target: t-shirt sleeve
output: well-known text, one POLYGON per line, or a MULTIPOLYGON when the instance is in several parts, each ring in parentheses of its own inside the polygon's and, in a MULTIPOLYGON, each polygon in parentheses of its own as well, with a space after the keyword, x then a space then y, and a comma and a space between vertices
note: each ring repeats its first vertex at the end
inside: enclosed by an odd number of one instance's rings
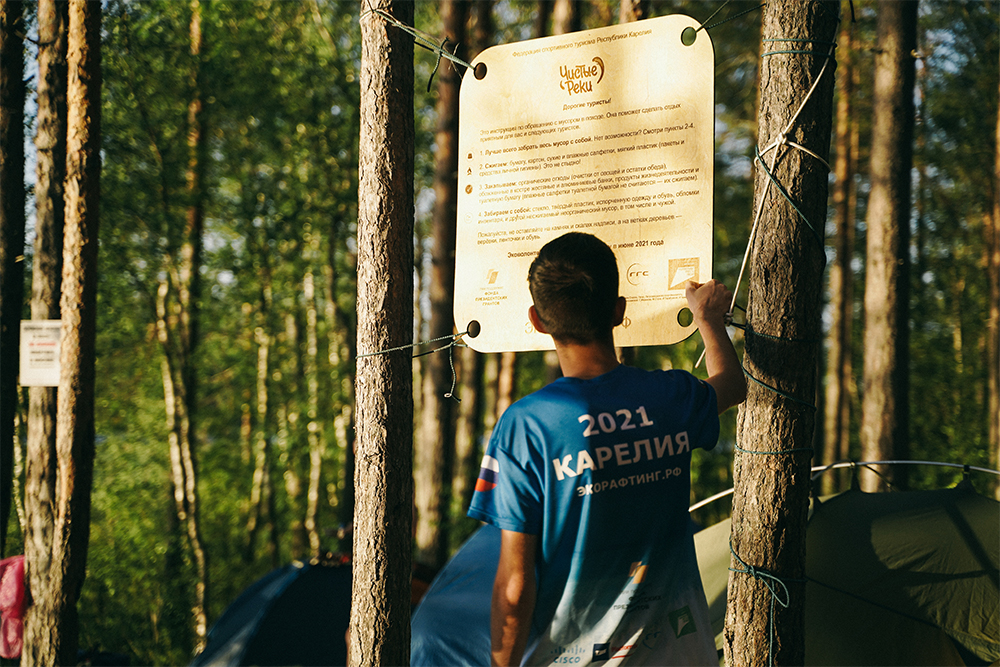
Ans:
POLYGON ((541 530, 543 508, 542 504, 541 453, 538 447, 533 446, 533 438, 527 425, 515 415, 513 410, 508 409, 495 427, 483 459, 468 514, 472 518, 483 521, 502 529, 537 535, 541 530))
POLYGON ((671 375, 674 385, 676 400, 685 407, 687 429, 692 447, 710 450, 716 446, 720 433, 720 425, 716 392, 710 384, 683 370, 665 371, 671 375))

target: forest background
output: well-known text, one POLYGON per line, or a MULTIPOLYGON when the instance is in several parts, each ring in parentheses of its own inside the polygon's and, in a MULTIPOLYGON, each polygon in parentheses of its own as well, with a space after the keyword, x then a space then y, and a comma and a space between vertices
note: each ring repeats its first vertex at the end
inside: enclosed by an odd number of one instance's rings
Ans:
MULTIPOLYGON (((97 339, 96 450, 88 570, 80 601, 80 647, 127 654, 134 664, 185 664, 203 638, 191 610, 202 603, 209 623, 253 580, 290 560, 351 550, 358 133, 359 3, 326 1, 109 2, 103 16, 103 158, 97 339), (185 224, 195 199, 190 183, 196 171, 204 226, 194 232, 185 224), (198 511, 185 513, 180 490, 192 480, 198 511), (191 268, 200 287, 189 304, 182 295, 191 268), (180 389, 193 399, 178 416, 174 394, 180 389), (177 468, 187 446, 196 478, 177 468), (198 327, 182 326, 194 312, 198 327)), ((909 458, 997 468, 995 423, 996 293, 989 273, 997 226, 997 100, 1000 59, 997 2, 920 2, 909 254, 909 458)), ((432 571, 477 527, 463 515, 486 437, 505 406, 557 376, 551 353, 482 355, 456 348, 414 359, 415 475, 418 515, 415 560, 432 571), (439 400, 451 387, 449 353, 453 352, 459 401, 439 400)), ((675 1, 643 4, 650 17, 682 12, 709 24, 716 52, 715 277, 735 287, 750 229, 761 21, 755 4, 675 1)), ((843 391, 850 416, 838 430, 828 417, 817 431, 814 464, 861 458, 866 206, 875 32, 875 3, 859 0, 846 5, 837 74, 851 76, 847 142, 855 166, 847 181, 847 216, 840 224, 832 200, 826 235, 831 266, 842 231, 849 228, 850 272, 827 297, 847 300, 851 339, 843 391)), ((448 136, 439 88, 462 74, 427 50, 416 49, 414 341, 430 340, 441 311, 440 268, 449 262, 440 223, 444 193, 434 162, 448 136)), ((624 2, 601 0, 550 3, 509 0, 471 2, 460 12, 462 37, 446 24, 460 2, 418 2, 415 25, 439 43, 448 32, 468 59, 489 45, 617 23, 624 2)), ((27 218, 24 266, 33 261, 34 178, 36 15, 28 2, 25 24, 29 87, 25 114, 27 218)), ((695 454, 692 501, 731 487, 736 416, 728 413, 716 451, 695 454)), ((25 525, 25 439, 29 424, 27 389, 19 392, 13 495, 2 556, 22 553, 25 525)), ((635 366, 692 369, 700 351, 697 335, 679 345, 622 351, 635 366)), ((961 476, 944 468, 916 467, 904 482, 915 489, 951 485, 961 476)), ((705 526, 728 514, 725 500, 698 512, 705 526)), ((846 487, 851 478, 826 475, 824 492, 846 487)), ((840 316, 831 305, 823 322, 832 333, 840 316)), ((990 479, 972 476, 978 489, 993 494, 990 479)), ((829 382, 816 396, 822 417, 829 382)), ((32 271, 25 270, 24 294, 31 295, 32 271)))

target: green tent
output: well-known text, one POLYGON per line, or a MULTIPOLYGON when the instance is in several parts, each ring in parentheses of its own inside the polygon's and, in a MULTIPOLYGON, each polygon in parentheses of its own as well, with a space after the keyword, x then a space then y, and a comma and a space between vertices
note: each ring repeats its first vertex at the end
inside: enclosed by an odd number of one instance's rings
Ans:
MULTIPOLYGON (((810 516, 807 532, 806 599, 806 665, 987 665, 1000 660, 1000 504, 962 485, 949 490, 868 494, 851 490, 816 504, 810 516)), ((729 538, 731 524, 728 520, 697 533, 694 540, 718 645, 721 649, 730 561, 729 538)))

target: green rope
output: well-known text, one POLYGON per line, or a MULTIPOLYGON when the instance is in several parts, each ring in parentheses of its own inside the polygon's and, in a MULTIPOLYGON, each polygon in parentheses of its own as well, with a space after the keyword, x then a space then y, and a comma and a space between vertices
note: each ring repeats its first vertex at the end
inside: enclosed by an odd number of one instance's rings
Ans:
POLYGON ((757 384, 788 400, 809 408, 815 411, 817 409, 815 405, 807 401, 805 401, 783 391, 760 380, 755 377, 741 364, 744 374, 751 380, 757 384))
MULTIPOLYGON (((697 30, 705 29, 706 31, 710 30, 727 22, 734 20, 752 12, 760 9, 766 6, 766 3, 762 3, 758 5, 742 11, 711 25, 704 25, 697 30)), ((730 3, 728 1, 706 19, 706 22, 711 20, 722 9, 730 3)))
MULTIPOLYGON (((771 182, 796 212, 802 221, 806 224, 821 247, 825 246, 823 238, 817 230, 799 208, 785 189, 767 167, 759 150, 759 145, 755 149, 755 161, 761 165, 765 174, 771 182)), ((824 267, 826 263, 825 250, 822 254, 824 267)))
MULTIPOLYGON (((388 23, 397 27, 412 36, 417 45, 437 54, 439 64, 442 57, 447 59, 468 69, 473 69, 472 65, 443 48, 448 41, 447 37, 440 45, 435 42, 425 33, 403 23, 381 8, 372 8, 360 15, 359 20, 364 18, 370 14, 374 14, 380 17, 388 23)), ((434 72, 438 71, 435 65, 434 72)))
POLYGON ((768 451, 748 450, 743 448, 736 444, 733 445, 735 449, 742 453, 758 455, 777 455, 802 452, 813 452, 814 448, 810 447, 792 448, 792 449, 772 451, 768 451))
MULTIPOLYGON (((774 644, 774 618, 775 602, 787 609, 790 604, 790 594, 785 580, 765 570, 750 565, 743 561, 733 548, 732 543, 732 537, 730 536, 729 544, 731 555, 741 565, 743 569, 729 568, 730 572, 748 574, 753 578, 762 582, 771 594, 771 600, 769 620, 769 665, 773 666, 774 662, 773 648, 774 644), (780 599, 777 586, 780 585, 784 599, 780 599)), ((788 579, 787 581, 795 583, 805 583, 804 579, 788 579)))

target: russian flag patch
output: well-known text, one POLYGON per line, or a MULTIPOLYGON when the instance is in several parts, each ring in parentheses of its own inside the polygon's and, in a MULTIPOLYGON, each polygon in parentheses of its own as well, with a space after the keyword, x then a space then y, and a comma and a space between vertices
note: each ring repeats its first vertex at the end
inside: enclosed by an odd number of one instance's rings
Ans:
POLYGON ((480 473, 476 483, 475 490, 481 492, 492 491, 497 485, 497 481, 499 474, 499 465, 497 460, 485 454, 482 460, 480 473))

